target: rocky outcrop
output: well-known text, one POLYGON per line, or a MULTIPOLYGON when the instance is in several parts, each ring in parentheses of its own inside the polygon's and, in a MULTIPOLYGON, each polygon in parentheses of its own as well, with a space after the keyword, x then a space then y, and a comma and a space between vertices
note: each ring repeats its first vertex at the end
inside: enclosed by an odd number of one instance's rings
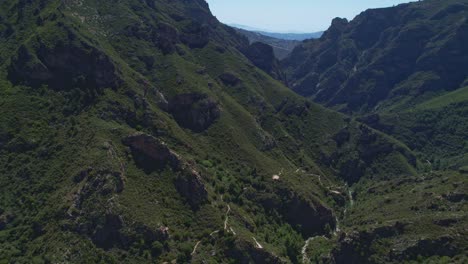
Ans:
POLYGON ((83 205, 88 199, 93 198, 97 199, 111 195, 115 193, 122 193, 124 186, 124 181, 120 172, 106 171, 95 171, 94 173, 92 168, 88 168, 75 175, 74 179, 75 183, 81 183, 80 187, 73 195, 72 204, 67 213, 70 217, 74 218, 79 216, 82 213, 83 205))
POLYGON ((230 86, 234 86, 240 83, 242 81, 236 75, 230 72, 225 72, 219 76, 219 78, 222 82, 224 84, 230 86))
POLYGON ((254 200, 259 203, 268 211, 274 210, 284 216, 287 222, 291 224, 295 228, 305 237, 309 237, 315 235, 327 235, 329 231, 334 229, 336 225, 335 216, 332 210, 321 203, 321 202, 307 198, 298 194, 293 191, 282 186, 278 186, 278 188, 273 191, 262 193, 248 193, 247 197, 254 200))
POLYGON ((140 223, 130 222, 124 220, 124 215, 117 213, 114 195, 121 193, 124 187, 124 183, 121 173, 108 171, 97 171, 91 167, 78 172, 73 179, 76 184, 81 185, 78 189, 72 196, 72 203, 67 212, 67 217, 70 222, 63 225, 63 228, 68 231, 72 231, 88 237, 96 246, 105 250, 110 250, 114 248, 124 249, 129 250, 136 242, 141 248, 151 249, 152 243, 156 241, 163 241, 168 239, 169 235, 167 227, 162 227, 158 229, 154 229, 140 223))
POLYGON ((272 46, 259 42, 255 42, 241 49, 241 51, 254 65, 263 70, 274 78, 283 82, 286 83, 286 78, 283 73, 279 65, 279 63, 275 56, 272 46))
POLYGON ((196 93, 191 93, 187 94, 181 94, 176 96, 169 100, 168 110, 180 126, 187 128, 195 132, 201 132, 205 130, 209 127, 220 117, 221 111, 216 101, 204 94, 196 93))
POLYGON ((285 216, 288 220, 288 222, 294 226, 298 226, 300 231, 305 237, 309 237, 313 235, 323 234, 327 234, 327 232, 332 230, 336 227, 335 217, 332 210, 319 202, 313 202, 299 196, 293 195, 283 209, 285 216))
MULTIPOLYGON (((23 84, 35 87, 46 85, 55 90, 69 90, 77 88, 82 90, 91 97, 100 92, 105 88, 117 88, 122 82, 117 69, 109 57, 98 49, 83 41, 66 43, 59 42, 52 46, 39 39, 34 50, 24 45, 19 48, 17 56, 13 58, 9 70, 9 79, 15 84, 23 84)), ((68 37, 73 39, 77 37, 70 32, 68 37)))
POLYGON ((202 181, 200 174, 196 171, 190 167, 186 167, 180 172, 175 181, 175 186, 178 191, 187 201, 193 209, 198 209, 199 206, 205 202, 208 196, 208 193, 202 181))
POLYGON ((138 243, 139 248, 148 250, 152 249, 152 244, 156 241, 163 242, 169 239, 169 231, 167 227, 162 227, 155 229, 140 223, 132 223, 126 222, 122 216, 120 215, 109 212, 98 216, 94 215, 94 218, 88 220, 86 224, 82 225, 79 231, 81 234, 89 236, 91 240, 96 246, 105 250, 109 250, 116 248, 128 250, 134 245, 138 243))
POLYGON ((195 168, 195 166, 182 159, 178 154, 173 151, 163 142, 149 135, 139 133, 131 135, 123 139, 123 143, 128 146, 129 146, 132 151, 133 157, 136 163, 148 172, 150 172, 155 169, 163 169, 168 167, 177 173, 177 174, 174 184, 180 195, 184 197, 189 205, 194 209, 196 209, 207 200, 208 194, 200 174, 195 168))
POLYGON ((181 161, 179 157, 176 153, 169 149, 167 145, 159 140, 149 135, 143 134, 138 133, 127 137, 123 139, 123 143, 131 148, 135 162, 140 166, 148 170, 158 169, 162 169, 167 166, 171 167, 173 169, 178 169, 181 165, 181 161))

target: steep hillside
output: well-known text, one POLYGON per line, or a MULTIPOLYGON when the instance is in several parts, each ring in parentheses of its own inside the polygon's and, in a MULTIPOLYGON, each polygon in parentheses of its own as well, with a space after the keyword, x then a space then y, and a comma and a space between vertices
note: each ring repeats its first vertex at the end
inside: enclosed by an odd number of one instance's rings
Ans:
POLYGON ((402 107, 409 106, 426 98, 457 89, 466 85, 467 78, 468 48, 468 3, 464 0, 451 0, 445 1, 427 0, 414 3, 400 5, 390 8, 374 9, 363 12, 350 22, 343 19, 335 19, 322 38, 305 42, 294 50, 290 57, 284 60, 284 65, 291 80, 293 90, 303 95, 312 97, 317 101, 347 112, 366 112, 379 110, 404 100, 402 107))
POLYGON ((423 160, 439 163, 435 168, 456 168, 466 162, 466 145, 468 141, 466 130, 468 119, 466 113, 466 100, 456 99, 467 84, 468 52, 468 2, 463 0, 436 1, 428 0, 388 8, 367 10, 349 22, 343 19, 335 19, 330 27, 321 39, 307 41, 295 48, 292 54, 282 62, 291 88, 298 93, 314 99, 315 101, 343 112, 362 117, 360 120, 403 141, 413 150, 419 152, 423 160))
MULTIPOLYGON (((125 0, 121 1, 99 0, 4 0, 0 5, 0 194, 0 263, 19 263, 290 263, 307 262, 308 240, 321 236, 332 238, 337 247, 343 243, 337 239, 369 223, 357 216, 345 226, 346 208, 355 201, 346 195, 351 184, 355 189, 384 181, 414 180, 423 166, 406 146, 397 140, 343 115, 319 106, 296 94, 272 77, 262 60, 249 55, 252 48, 246 39, 213 18, 204 0, 125 0)), ((401 243, 395 239, 402 251, 393 255, 398 260, 430 259, 434 254, 408 255, 415 241, 423 240, 438 247, 447 248, 445 241, 440 242, 441 232, 408 232, 414 239, 401 243)), ((454 248, 446 257, 459 262, 464 252, 463 220, 452 224, 454 248)), ((439 190, 454 203, 462 203, 466 197, 459 193, 463 182, 458 185, 448 184, 439 190)), ((418 226, 406 214, 399 220, 411 228, 418 226)), ((463 207, 453 206, 453 213, 466 218, 463 207)), ((339 264, 346 251, 331 251, 339 264)), ((433 208, 431 219, 447 208, 433 208)))

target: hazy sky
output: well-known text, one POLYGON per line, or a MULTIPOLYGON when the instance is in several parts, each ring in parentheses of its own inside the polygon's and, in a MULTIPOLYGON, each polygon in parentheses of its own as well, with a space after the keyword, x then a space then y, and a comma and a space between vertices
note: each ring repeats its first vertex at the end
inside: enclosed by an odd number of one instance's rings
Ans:
POLYGON ((332 19, 336 17, 343 17, 351 19, 364 10, 370 8, 386 7, 395 5, 401 3, 410 2, 410 0, 306 0, 207 0, 210 6, 212 13, 222 22, 240 24, 271 31, 284 32, 288 31, 307 32, 313 32, 327 29, 332 19))

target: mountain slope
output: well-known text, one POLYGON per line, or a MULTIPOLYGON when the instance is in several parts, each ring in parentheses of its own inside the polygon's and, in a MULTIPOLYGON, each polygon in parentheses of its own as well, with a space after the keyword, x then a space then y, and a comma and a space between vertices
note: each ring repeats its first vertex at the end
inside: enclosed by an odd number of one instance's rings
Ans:
POLYGON ((388 8, 368 10, 362 13, 350 22, 337 18, 321 39, 308 41, 297 47, 290 56, 283 61, 284 71, 293 90, 327 106, 357 116, 361 116, 360 120, 401 140, 413 150, 419 153, 421 159, 443 164, 435 168, 451 168, 456 169, 466 163, 466 145, 467 139, 465 131, 467 122, 465 100, 456 99, 463 91, 468 77, 466 71, 468 60, 468 3, 462 0, 437 1, 427 0, 388 8), (430 106, 441 102, 446 102, 443 107, 430 106))
POLYGON ((293 84, 292 88, 300 94, 314 97, 316 101, 332 106, 347 112, 366 112, 379 110, 400 101, 405 100, 405 106, 410 106, 426 98, 463 87, 467 77, 463 70, 467 65, 467 19, 468 5, 464 0, 437 1, 429 0, 415 3, 405 4, 390 8, 367 10, 350 22, 342 19, 335 19, 330 28, 321 39, 308 41, 296 48, 292 55, 283 62, 293 84))
MULTIPOLYGON (((219 23, 211 14, 205 1, 133 0, 117 1, 25 1, 7 0, 0 4, 0 62, 0 177, 0 260, 4 262, 31 263, 69 262, 74 263, 161 263, 175 261, 179 263, 298 263, 301 259, 301 249, 309 237, 321 236, 338 237, 341 222, 345 217, 347 183, 355 186, 381 180, 396 181, 402 177, 415 177, 421 164, 404 144, 359 122, 310 102, 292 92, 243 55, 250 44, 232 29, 219 23)), ((458 257, 460 245, 451 257, 458 257)), ((464 225, 454 224, 455 231, 464 225)))

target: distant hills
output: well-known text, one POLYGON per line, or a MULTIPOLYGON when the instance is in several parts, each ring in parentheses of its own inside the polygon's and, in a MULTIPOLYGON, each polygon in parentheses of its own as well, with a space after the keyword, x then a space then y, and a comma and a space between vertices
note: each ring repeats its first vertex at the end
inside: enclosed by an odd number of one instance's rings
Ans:
POLYGON ((245 26, 234 24, 229 25, 234 28, 237 32, 247 37, 250 43, 261 42, 269 45, 273 47, 274 53, 277 59, 281 60, 291 53, 294 48, 302 41, 306 39, 315 39, 320 37, 324 32, 306 33, 277 33, 262 31, 258 29, 247 26, 245 26))
POLYGON ((313 39, 320 38, 324 31, 308 33, 285 32, 281 33, 282 32, 271 32, 264 30, 248 26, 236 24, 229 24, 229 26, 236 28, 258 33, 262 35, 279 39, 287 40, 291 40, 302 41, 308 39, 313 39))
POLYGON ((301 42, 296 40, 288 40, 270 37, 254 31, 249 31, 243 29, 235 28, 236 31, 241 34, 248 38, 249 42, 252 43, 259 42, 270 45, 273 49, 275 57, 279 59, 279 60, 283 59, 292 52, 292 50, 301 42))

